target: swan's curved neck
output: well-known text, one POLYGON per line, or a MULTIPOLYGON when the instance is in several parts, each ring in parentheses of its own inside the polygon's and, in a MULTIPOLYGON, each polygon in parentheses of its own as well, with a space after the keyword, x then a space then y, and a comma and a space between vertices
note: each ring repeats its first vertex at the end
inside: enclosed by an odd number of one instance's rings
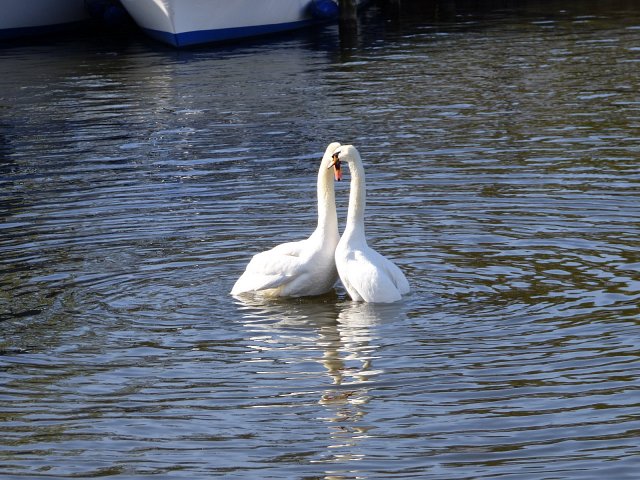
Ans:
POLYGON ((351 178, 350 185, 350 190, 347 220, 344 234, 351 238, 359 234, 365 239, 364 220, 364 215, 366 200, 366 189, 364 169, 360 158, 348 158, 349 169, 351 178))
POLYGON ((318 230, 322 230, 329 233, 337 232, 337 216, 335 200, 335 192, 333 175, 332 170, 325 167, 321 167, 318 177, 317 184, 318 218, 318 230))

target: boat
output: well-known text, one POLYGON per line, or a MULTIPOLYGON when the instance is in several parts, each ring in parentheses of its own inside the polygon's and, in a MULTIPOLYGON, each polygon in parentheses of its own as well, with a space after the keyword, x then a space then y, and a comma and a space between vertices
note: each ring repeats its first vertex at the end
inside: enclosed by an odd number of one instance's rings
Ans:
POLYGON ((214 42, 222 42, 292 30, 301 28, 337 17, 339 10, 337 0, 119 0, 137 24, 151 37, 175 47, 182 47, 214 42))
POLYGON ((79 25, 87 19, 87 13, 85 7, 85 0, 0 0, 0 40, 5 40, 37 35, 59 32, 79 25))

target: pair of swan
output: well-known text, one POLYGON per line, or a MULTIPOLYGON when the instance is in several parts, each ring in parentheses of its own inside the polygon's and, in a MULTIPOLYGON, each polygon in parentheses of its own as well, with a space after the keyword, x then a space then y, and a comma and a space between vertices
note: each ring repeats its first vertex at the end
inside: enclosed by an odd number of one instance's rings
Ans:
POLYGON ((334 142, 328 146, 322 159, 317 181, 318 215, 318 226, 309 238, 301 241, 284 243, 253 257, 231 291, 232 296, 250 292, 259 292, 267 296, 282 297, 295 297, 321 295, 332 289, 339 277, 352 300, 368 302, 389 303, 400 300, 403 294, 409 293, 409 284, 401 270, 392 262, 367 245, 364 228, 364 216, 366 192, 364 170, 359 152, 355 147, 334 142), (335 201, 334 180, 341 180, 341 163, 347 161, 351 175, 349 204, 346 226, 343 235, 339 236, 335 201))

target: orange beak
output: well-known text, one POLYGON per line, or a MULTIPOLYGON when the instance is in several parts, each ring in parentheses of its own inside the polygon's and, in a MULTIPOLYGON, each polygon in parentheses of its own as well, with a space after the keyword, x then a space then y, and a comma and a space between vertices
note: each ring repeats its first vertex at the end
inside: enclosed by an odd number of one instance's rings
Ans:
POLYGON ((342 178, 341 163, 337 153, 336 153, 332 155, 333 161, 329 167, 329 168, 333 167, 334 169, 334 176, 336 181, 341 181, 342 178))

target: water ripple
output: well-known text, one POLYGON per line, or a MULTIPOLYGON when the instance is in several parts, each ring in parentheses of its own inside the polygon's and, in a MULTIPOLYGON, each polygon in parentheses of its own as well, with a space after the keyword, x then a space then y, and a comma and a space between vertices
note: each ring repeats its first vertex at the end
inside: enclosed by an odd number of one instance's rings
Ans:
MULTIPOLYGON (((69 40, 57 46, 7 46, 0 51, 7 73, 0 80, 0 385, 0 472, 4 478, 46 477, 307 478, 636 478, 637 467, 640 288, 638 252, 638 141, 637 8, 604 8, 582 1, 501 11, 431 11, 404 3, 398 17, 372 9, 355 38, 339 37, 336 28, 261 44, 173 53, 133 39, 121 47, 69 40), (358 145, 368 170, 367 234, 371 244, 398 263, 408 275, 413 292, 398 305, 365 305, 350 303, 342 287, 321 298, 266 302, 227 295, 251 254, 311 233, 316 223, 315 182, 318 161, 329 139, 358 145)), ((348 183, 336 184, 339 217, 345 219, 348 183)))

